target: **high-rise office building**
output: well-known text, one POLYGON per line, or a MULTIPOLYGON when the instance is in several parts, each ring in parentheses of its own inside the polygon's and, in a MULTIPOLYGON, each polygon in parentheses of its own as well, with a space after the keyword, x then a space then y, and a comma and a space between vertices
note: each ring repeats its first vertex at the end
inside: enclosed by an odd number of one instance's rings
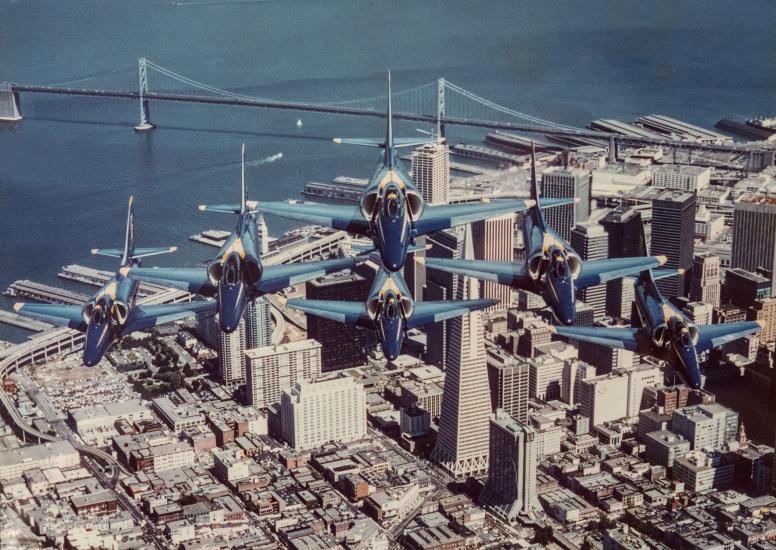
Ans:
MULTIPOLYGON (((641 214, 636 208, 622 205, 607 214, 600 222, 608 234, 608 258, 636 257, 641 256, 647 245, 643 242, 643 224, 641 214)), ((631 313, 631 305, 635 297, 632 278, 620 278, 607 283, 607 315, 618 318, 629 318, 631 313)))
MULTIPOLYGON (((427 242, 431 247, 425 252, 428 257, 459 259, 463 256, 464 233, 465 229, 461 226, 434 233, 428 236, 427 242)), ((459 283, 461 278, 457 275, 438 270, 426 268, 426 284, 424 295, 424 300, 449 300, 457 295, 459 283)), ((443 369, 448 355, 448 329, 450 321, 448 320, 426 326, 427 341, 426 362, 443 369)))
MULTIPOLYGON (((488 444, 489 432, 488 423, 491 412, 486 364, 484 334, 481 312, 477 311, 448 320, 448 355, 446 363, 446 374, 437 442, 432 455, 433 459, 452 476, 458 479, 483 474, 487 471, 489 449, 488 444)), ((478 295, 477 281, 465 276, 458 288, 457 299, 476 299, 478 295)), ((464 259, 471 259, 473 255, 470 226, 466 226, 464 259)))
POLYGON ((247 350, 245 354, 246 358, 247 403, 261 409, 279 402, 282 391, 291 387, 294 383, 304 380, 310 381, 317 377, 321 374, 322 363, 321 358, 321 344, 315 340, 309 339, 278 345, 274 345, 247 350))
MULTIPOLYGON (((514 226, 515 217, 513 213, 504 216, 486 219, 472 224, 472 230, 474 254, 475 259, 491 261, 510 262, 514 260, 514 226)), ((488 299, 498 299, 500 303, 488 309, 491 311, 508 309, 511 305, 512 288, 509 286, 490 281, 481 281, 482 297, 488 299)))
POLYGON ((536 468, 537 462, 536 433, 534 429, 515 420, 499 408, 490 420, 490 461, 488 469, 488 478, 480 498, 480 504, 500 519, 508 523, 515 521, 518 515, 529 515, 533 509, 539 508, 536 490, 536 468))
POLYGON ((709 252, 694 256, 693 268, 689 295, 690 300, 707 303, 714 307, 718 307, 720 303, 721 286, 720 279, 721 274, 720 261, 720 257, 715 254, 709 252))
MULTIPOLYGON (((307 318, 307 337, 321 343, 322 370, 325 372, 362 365, 366 360, 366 351, 374 342, 373 332, 353 326, 344 325, 335 321, 311 315, 307 318)), ((368 296, 370 284, 366 278, 354 272, 344 271, 306 282, 306 299, 361 301, 365 301, 368 296)))
POLYGON ((564 240, 568 241, 572 227, 578 223, 588 221, 590 210, 591 176, 588 171, 580 169, 563 169, 556 167, 550 167, 542 173, 541 186, 541 198, 579 198, 579 203, 550 208, 545 211, 544 215, 548 225, 558 233, 564 240))
POLYGON ((671 430, 681 435, 690 442, 693 450, 707 449, 711 451, 720 449, 726 440, 735 439, 738 431, 738 414, 734 411, 717 403, 707 404, 673 410, 671 422, 671 430))
POLYGON ((272 325, 271 308, 268 299, 262 296, 248 303, 245 310, 245 315, 246 347, 248 349, 271 345, 272 325))
POLYGON ((218 354, 219 377, 223 384, 230 388, 235 388, 245 382, 245 362, 244 355, 246 347, 246 325, 245 316, 241 319, 237 329, 227 334, 220 329, 218 313, 203 320, 198 327, 198 331, 209 344, 214 347, 218 354))
POLYGON ((366 411, 366 393, 363 386, 349 375, 342 374, 334 378, 314 382, 300 381, 281 393, 281 427, 283 439, 296 450, 306 450, 315 448, 330 442, 348 442, 364 438, 367 434, 366 411))
POLYGON ((671 277, 660 279, 656 283, 664 297, 669 298, 686 295, 689 278, 692 272, 694 249, 694 227, 696 198, 694 194, 680 191, 665 191, 653 199, 651 250, 651 255, 663 255, 667 256, 666 268, 683 269, 684 273, 671 277))
POLYGON ((776 296, 776 197, 752 193, 746 193, 738 197, 734 205, 734 215, 731 266, 735 268, 741 268, 754 273, 759 269, 771 280, 771 296, 776 296))
POLYGON ((427 143, 419 147, 412 153, 411 164, 413 179, 426 204, 435 205, 448 203, 449 193, 449 150, 445 143, 427 143))
MULTIPOLYGON (((608 234, 600 223, 584 222, 575 225, 571 231, 570 242, 572 247, 584 261, 606 259, 608 252, 608 234)), ((603 318, 606 314, 607 284, 603 283, 580 290, 578 298, 593 308, 595 321, 603 318)))
POLYGON ((497 347, 488 347, 487 352, 487 365, 492 409, 502 409, 511 417, 519 422, 524 423, 528 421, 528 404, 529 370, 528 364, 520 358, 516 357, 497 347))
POLYGON ((621 372, 617 374, 611 373, 583 381, 580 385, 580 411, 582 415, 590 418, 590 424, 594 426, 605 422, 617 420, 627 416, 628 394, 628 376, 621 372))
POLYGON ((757 273, 753 273, 740 268, 733 268, 726 271, 724 293, 725 303, 730 303, 745 309, 753 305, 755 301, 767 298, 771 295, 771 281, 767 278, 757 273))
POLYGON ((548 353, 527 360, 529 367, 529 396, 544 401, 548 401, 560 399, 562 395, 562 385, 565 359, 554 354, 548 353))
POLYGON ((658 165, 652 170, 653 186, 656 188, 678 190, 689 192, 695 192, 700 191, 708 187, 710 183, 711 171, 709 167, 669 164, 664 165, 658 165))

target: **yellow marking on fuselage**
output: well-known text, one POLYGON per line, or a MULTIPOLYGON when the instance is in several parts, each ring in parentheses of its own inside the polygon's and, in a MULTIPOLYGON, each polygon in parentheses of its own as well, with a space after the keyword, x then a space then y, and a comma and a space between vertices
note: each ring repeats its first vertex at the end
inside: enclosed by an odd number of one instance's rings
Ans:
POLYGON ((405 182, 400 178, 395 170, 389 170, 383 177, 378 185, 378 189, 383 189, 386 185, 390 183, 394 183, 398 185, 400 189, 404 190, 405 186, 405 182))
POLYGON ((98 299, 107 296, 111 298, 111 300, 115 300, 116 296, 117 284, 115 280, 114 280, 101 290, 98 294, 96 298, 98 299))
POLYGON ((554 237, 555 236, 548 232, 545 232, 543 238, 543 244, 542 248, 543 254, 547 254, 552 246, 557 246, 560 250, 565 252, 565 247, 562 241, 554 237))
POLYGON ((674 308, 668 304, 664 303, 661 308, 663 313, 665 323, 668 322, 671 318, 679 316, 674 308))
POLYGON ((119 273, 120 274, 125 277, 129 276, 131 269, 131 267, 127 266, 120 268, 119 273))
POLYGON ((245 252, 240 238, 236 238, 231 244, 224 252, 222 258, 222 262, 226 262, 227 259, 231 254, 236 252, 239 256, 241 260, 245 258, 245 252))
POLYGON ((401 298, 401 292, 400 290, 394 281, 392 277, 388 277, 383 285, 380 290, 379 295, 381 298, 388 292, 392 290, 395 293, 397 297, 401 298))

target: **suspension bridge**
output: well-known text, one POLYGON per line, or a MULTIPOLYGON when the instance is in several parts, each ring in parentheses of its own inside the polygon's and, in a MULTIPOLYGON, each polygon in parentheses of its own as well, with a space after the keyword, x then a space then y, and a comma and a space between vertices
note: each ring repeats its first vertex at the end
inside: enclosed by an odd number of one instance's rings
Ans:
MULTIPOLYGON (((4 82, 0 83, 0 120, 21 120, 21 94, 46 94, 135 100, 139 107, 139 122, 134 128, 139 131, 150 131, 155 127, 151 120, 150 105, 151 101, 224 105, 348 116, 386 118, 386 96, 382 95, 343 101, 292 101, 263 98, 223 89, 197 81, 155 63, 145 58, 140 58, 137 63, 136 84, 120 86, 115 84, 97 87, 69 87, 68 83, 49 85, 32 85, 4 82)), ((720 144, 698 143, 668 139, 652 139, 616 134, 558 123, 527 114, 493 102, 440 77, 436 81, 393 93, 394 119, 436 124, 437 134, 444 136, 447 125, 513 131, 580 143, 609 145, 611 155, 620 146, 660 146, 687 151, 717 152, 754 155, 763 154, 756 144, 720 144)), ((81 83, 96 79, 88 76, 72 83, 81 83)))

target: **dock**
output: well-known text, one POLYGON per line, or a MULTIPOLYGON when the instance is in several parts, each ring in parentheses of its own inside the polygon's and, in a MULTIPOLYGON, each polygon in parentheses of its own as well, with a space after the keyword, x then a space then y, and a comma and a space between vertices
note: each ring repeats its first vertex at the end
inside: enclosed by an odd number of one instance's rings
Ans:
POLYGON ((343 176, 338 176, 329 183, 317 182, 310 182, 306 184, 302 192, 303 195, 335 200, 357 202, 360 198, 369 182, 368 179, 343 176))
POLYGON ((0 310, 0 322, 15 326, 35 332, 41 332, 55 326, 48 323, 17 314, 18 313, 11 312, 4 310, 0 310))
POLYGON ((10 285, 4 294, 8 296, 34 300, 40 302, 52 304, 81 305, 89 299, 87 295, 28 280, 19 280, 10 285))
POLYGON ((487 147, 477 145, 465 144, 461 143, 455 145, 450 148, 450 154, 453 155, 487 161, 496 163, 500 165, 514 165, 521 166, 525 164, 527 157, 507 153, 487 147))
MULTIPOLYGON (((100 287, 106 284, 107 282, 114 274, 113 272, 99 270, 76 264, 71 264, 62 268, 58 275, 61 278, 100 287)), ((144 297, 154 295, 167 290, 167 287, 149 283, 141 282, 138 288, 138 297, 144 297)))
POLYGON ((210 229, 189 237, 190 240, 203 244, 220 248, 224 243, 231 233, 229 231, 210 229))

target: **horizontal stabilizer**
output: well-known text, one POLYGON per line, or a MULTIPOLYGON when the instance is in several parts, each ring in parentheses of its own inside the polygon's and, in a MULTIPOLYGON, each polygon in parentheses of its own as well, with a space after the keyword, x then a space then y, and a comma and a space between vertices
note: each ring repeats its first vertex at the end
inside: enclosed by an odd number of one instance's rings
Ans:
MULTIPOLYGON (((198 210, 202 211, 228 213, 237 214, 241 213, 241 204, 217 204, 215 205, 199 205, 198 210)), ((250 208, 254 208, 258 201, 246 201, 246 205, 250 208)))
MULTIPOLYGON (((385 147, 385 143, 384 139, 360 138, 334 138, 334 143, 342 144, 362 146, 382 148, 385 147)), ((396 138, 394 141, 394 148, 413 147, 436 142, 436 138, 396 138)))
MULTIPOLYGON (((131 259, 137 259, 162 254, 175 252, 178 248, 174 246, 172 247, 144 248, 134 248, 132 252, 131 259)), ((119 258, 122 258, 124 251, 119 249, 96 248, 91 250, 91 255, 96 255, 119 258)))

